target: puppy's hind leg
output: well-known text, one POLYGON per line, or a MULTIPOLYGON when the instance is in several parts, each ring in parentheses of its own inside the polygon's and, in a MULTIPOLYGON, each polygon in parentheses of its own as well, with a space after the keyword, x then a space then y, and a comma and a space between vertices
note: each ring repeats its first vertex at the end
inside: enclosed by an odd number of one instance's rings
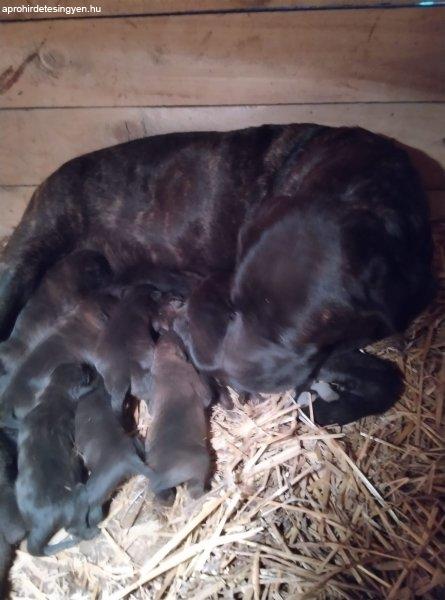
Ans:
POLYGON ((34 556, 45 556, 45 548, 48 541, 52 536, 54 532, 53 523, 46 523, 44 526, 40 525, 32 529, 29 534, 27 540, 27 549, 30 554, 34 556))
POLYGON ((7 576, 13 560, 13 549, 10 544, 9 544, 0 533, 0 598, 7 598, 7 576))
POLYGON ((52 556, 62 551, 73 547, 80 542, 80 538, 70 536, 69 538, 58 543, 46 545, 43 549, 43 555, 47 557, 52 556))
POLYGON ((140 451, 141 449, 143 453, 143 446, 138 444, 141 441, 136 438, 133 440, 135 443, 135 453, 130 459, 130 461, 127 478, 136 475, 141 475, 147 478, 151 481, 155 479, 156 475, 152 468, 145 464, 141 457, 140 451))
MULTIPOLYGON (((403 384, 401 374, 395 364, 355 350, 331 355, 322 366, 317 375, 317 379, 334 385, 339 398, 326 402, 319 397, 313 403, 314 419, 320 425, 338 424, 342 425, 352 422, 369 415, 379 414, 389 409, 399 398, 403 391, 403 384)), ((309 413, 308 408, 303 408, 304 412, 309 413)))

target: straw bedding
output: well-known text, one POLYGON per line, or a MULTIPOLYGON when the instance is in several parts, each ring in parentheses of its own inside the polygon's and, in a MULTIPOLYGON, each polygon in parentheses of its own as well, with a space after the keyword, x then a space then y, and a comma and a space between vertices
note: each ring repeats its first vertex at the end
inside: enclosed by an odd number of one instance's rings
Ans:
MULTIPOLYGON (((407 388, 403 398, 389 413, 342 428, 319 429, 300 413, 289 393, 242 405, 235 396, 233 411, 216 406, 211 416, 211 439, 216 461, 211 491, 204 497, 193 501, 180 489, 172 508, 156 505, 142 477, 129 481, 114 498, 100 537, 52 558, 32 558, 20 549, 11 573, 12 598, 43 599, 193 598, 292 599, 314 598, 343 599, 385 598, 396 600, 444 598, 445 591, 444 512, 445 475, 443 427, 445 383, 445 223, 435 225, 436 263, 441 289, 435 304, 411 326, 404 344, 383 342, 369 350, 396 361, 404 373, 407 388)), ((150 430, 150 416, 141 402, 139 420, 141 431, 150 430)))

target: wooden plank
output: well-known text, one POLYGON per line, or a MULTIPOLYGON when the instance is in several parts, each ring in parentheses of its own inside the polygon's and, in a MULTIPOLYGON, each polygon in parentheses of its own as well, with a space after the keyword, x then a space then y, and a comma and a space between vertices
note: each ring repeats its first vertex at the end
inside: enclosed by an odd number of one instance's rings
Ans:
POLYGON ((360 101, 445 101, 445 9, 426 10, 404 9, 390 11, 378 10, 338 11, 289 13, 260 13, 149 18, 83 19, 2 23, 0 39, 0 107, 206 105, 360 101))
POLYGON ((7 185, 37 184, 68 159, 93 150, 143 136, 176 131, 205 130, 228 130, 267 123, 316 122, 334 126, 343 125, 358 125, 394 138, 418 150, 412 153, 415 163, 419 168, 429 189, 445 189, 445 175, 442 167, 445 163, 445 145, 443 141, 444 130, 439 126, 445 124, 445 104, 364 104, 231 107, 169 108, 63 109, 7 110, 0 111, 0 129, 2 136, 0 147, 0 184, 7 185))
MULTIPOLYGON (((5 188, 0 187, 0 240, 5 237, 11 235, 14 228, 19 222, 35 188, 29 187, 13 186, 15 187, 5 188)), ((432 221, 445 220, 445 191, 430 191, 428 194, 432 221)))
POLYGON ((8 0, 7 6, 3 6, 0 12, 0 20, 35 19, 49 18, 56 19, 70 17, 100 17, 126 15, 165 15, 194 14, 204 12, 210 12, 288 10, 297 10, 356 7, 393 7, 410 5, 417 6, 418 2, 414 0, 265 0, 106 0, 105 4, 102 0, 76 0, 74 5, 72 1, 54 0, 46 0, 42 2, 38 0, 8 0))
POLYGON ((0 240, 5 237, 10 235, 13 229, 19 222, 35 188, 33 187, 22 187, 18 186, 16 187, 6 188, 0 187, 0 240))

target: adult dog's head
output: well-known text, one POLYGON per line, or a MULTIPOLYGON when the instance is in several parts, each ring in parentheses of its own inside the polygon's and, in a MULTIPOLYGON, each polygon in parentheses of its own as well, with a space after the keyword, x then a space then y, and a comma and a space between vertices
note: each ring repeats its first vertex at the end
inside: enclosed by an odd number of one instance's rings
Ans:
POLYGON ((338 223, 326 222, 320 202, 317 210, 302 198, 299 203, 293 198, 283 197, 277 199, 240 234, 237 268, 233 276, 224 274, 213 276, 192 294, 183 316, 177 321, 175 328, 183 338, 197 367, 211 372, 236 389, 254 392, 273 392, 296 386, 306 379, 317 366, 320 351, 330 345, 330 338, 335 339, 338 325, 333 323, 328 336, 326 325, 340 318, 347 308, 341 278, 343 255, 340 240, 338 223))

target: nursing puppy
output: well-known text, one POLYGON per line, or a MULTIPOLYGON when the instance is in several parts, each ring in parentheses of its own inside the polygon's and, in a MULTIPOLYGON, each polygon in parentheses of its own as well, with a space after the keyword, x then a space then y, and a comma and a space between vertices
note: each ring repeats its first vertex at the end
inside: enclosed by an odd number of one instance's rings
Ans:
POLYGON ((19 316, 9 339, 0 345, 0 391, 6 387, 11 374, 23 360, 24 356, 30 351, 47 335, 51 327, 55 327, 85 296, 97 290, 110 282, 112 274, 110 266, 103 255, 91 250, 83 250, 72 253, 63 258, 50 269, 19 316))
POLYGON ((24 520, 28 535, 27 543, 28 551, 34 555, 50 555, 73 544, 73 541, 47 546, 49 540, 59 529, 64 528, 76 538, 92 538, 98 531, 87 527, 87 505, 84 486, 82 482, 83 469, 80 458, 74 449, 74 423, 76 404, 79 398, 93 386, 94 372, 87 365, 71 364, 63 364, 55 369, 38 405, 21 422, 18 438, 18 474, 15 486, 18 506, 24 520))
POLYGON ((153 334, 151 323, 157 309, 155 298, 160 297, 160 293, 150 285, 141 284, 128 287, 123 292, 120 300, 99 340, 96 352, 95 366, 104 378, 105 386, 111 397, 111 404, 116 414, 121 415, 123 402, 130 387, 133 394, 139 398, 147 398, 154 347, 153 334))
POLYGON ((147 477, 152 475, 151 471, 144 463, 139 455, 135 440, 129 437, 123 429, 111 406, 111 398, 105 387, 102 377, 98 376, 98 380, 94 389, 81 398, 77 406, 75 418, 75 441, 76 449, 82 457, 87 468, 90 472, 90 476, 86 484, 86 495, 89 508, 88 521, 90 526, 96 525, 102 518, 102 507, 117 487, 124 481, 134 475, 141 474, 147 477))
POLYGON ((103 291, 81 301, 60 326, 48 328, 47 337, 36 346, 26 357, 21 365, 15 372, 0 399, 0 414, 3 423, 11 423, 11 421, 23 419, 30 410, 38 404, 40 394, 48 384, 51 373, 59 364, 74 362, 94 362, 96 346, 110 316, 119 302, 119 298, 103 291))
POLYGON ((166 500, 171 489, 185 482, 192 497, 196 497, 203 493, 210 469, 210 460, 207 439, 207 425, 205 411, 211 401, 211 392, 191 363, 188 362, 179 339, 174 333, 169 332, 161 335, 156 345, 152 370, 152 389, 150 405, 153 417, 152 430, 153 434, 147 442, 147 451, 146 462, 154 472, 151 478, 151 486, 155 494, 166 500))
POLYGON ((18 509, 15 495, 14 484, 17 468, 17 449, 15 444, 7 434, 2 430, 0 430, 0 596, 12 559, 12 549, 14 545, 18 544, 25 535, 25 530, 22 518, 18 509))

